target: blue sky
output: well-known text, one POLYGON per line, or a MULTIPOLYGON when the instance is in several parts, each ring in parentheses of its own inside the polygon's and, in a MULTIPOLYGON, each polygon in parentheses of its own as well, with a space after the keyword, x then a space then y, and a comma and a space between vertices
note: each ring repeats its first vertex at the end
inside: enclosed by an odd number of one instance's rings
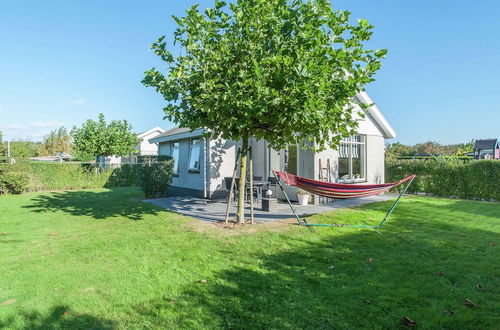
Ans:
MULTIPOLYGON (((110 1, 87 0, 83 1, 17 1, 3 2, 0 12, 0 128, 8 139, 26 138, 39 140, 52 129, 62 125, 69 128, 103 112, 108 119, 128 119, 138 133, 158 125, 166 129, 174 125, 163 120, 163 100, 157 93, 140 85, 144 71, 153 66, 162 67, 148 46, 159 36, 165 34, 170 41, 175 27, 171 15, 182 15, 189 5, 199 3, 204 8, 212 5, 214 1, 110 1)), ((444 143, 466 142, 474 138, 500 137, 500 38, 500 2, 491 0, 473 1, 460 1, 342 0, 333 2, 335 8, 351 10, 354 18, 366 18, 377 28, 369 47, 389 49, 388 57, 377 76, 377 81, 367 86, 367 91, 398 134, 397 141, 415 143, 432 140, 444 143)))

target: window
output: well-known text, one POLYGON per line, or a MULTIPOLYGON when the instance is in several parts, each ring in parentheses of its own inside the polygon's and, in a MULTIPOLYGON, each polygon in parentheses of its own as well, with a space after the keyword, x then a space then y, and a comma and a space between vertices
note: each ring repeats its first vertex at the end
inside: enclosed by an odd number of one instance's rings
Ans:
POLYGON ((366 179, 365 168, 365 136, 356 135, 342 140, 339 148, 338 173, 339 181, 345 181, 364 180, 366 179))
POLYGON ((298 175, 298 149, 297 145, 291 145, 286 149, 285 154, 285 171, 292 174, 297 175, 298 175))
POLYGON ((171 145, 171 155, 174 161, 174 166, 173 170, 176 175, 178 174, 179 166, 178 167, 179 159, 179 142, 172 142, 171 145))
POLYGON ((188 170, 191 172, 199 172, 200 168, 200 158, 201 144, 201 140, 199 139, 192 139, 190 145, 190 150, 189 165, 188 170))

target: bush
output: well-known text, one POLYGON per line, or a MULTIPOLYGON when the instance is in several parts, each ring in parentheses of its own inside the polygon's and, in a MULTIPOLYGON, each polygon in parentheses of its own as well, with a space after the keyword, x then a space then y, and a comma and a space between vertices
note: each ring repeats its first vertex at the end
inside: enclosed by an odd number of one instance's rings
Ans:
POLYGON ((409 192, 426 192, 437 196, 450 197, 457 197, 467 199, 480 199, 500 201, 500 161, 494 160, 462 160, 450 158, 450 159, 406 160, 388 160, 386 163, 386 172, 387 181, 397 181, 411 174, 416 174, 417 176, 413 184, 409 187, 409 192))
POLYGON ((170 160, 150 164, 146 163, 142 164, 139 175, 139 184, 144 193, 147 198, 163 197, 166 196, 170 184, 173 176, 173 159, 168 159, 170 160))
POLYGON ((11 164, 3 161, 0 165, 0 194, 12 193, 13 194, 19 194, 23 192, 27 189, 29 182, 29 177, 25 170, 20 165, 16 164, 11 164))

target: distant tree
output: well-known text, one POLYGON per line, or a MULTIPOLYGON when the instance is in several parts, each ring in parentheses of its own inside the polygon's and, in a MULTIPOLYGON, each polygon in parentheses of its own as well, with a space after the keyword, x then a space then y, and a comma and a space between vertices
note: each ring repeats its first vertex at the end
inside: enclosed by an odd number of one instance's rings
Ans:
POLYGON ((397 142, 392 144, 388 144, 386 148, 388 156, 389 155, 396 156, 411 156, 415 154, 416 153, 416 149, 414 146, 401 144, 400 142, 397 142))
POLYGON ((11 156, 14 158, 27 158, 34 157, 38 156, 38 148, 40 144, 40 142, 36 142, 21 140, 14 140, 16 141, 11 141, 10 144, 11 156))
POLYGON ((436 142, 429 141, 424 143, 414 145, 418 154, 431 155, 438 154, 442 154, 444 153, 444 149, 442 145, 436 142))
POLYGON ((52 131, 46 136, 39 147, 38 152, 40 156, 48 156, 53 155, 59 152, 71 154, 72 150, 71 141, 71 137, 67 131, 65 127, 59 127, 61 128, 52 131))
POLYGON ((3 139, 3 133, 4 132, 0 131, 0 156, 4 156, 5 153, 7 148, 6 147, 4 144, 3 139))
MULTIPOLYGON (((196 5, 187 10, 187 16, 182 18, 174 17, 178 25, 173 40, 183 48, 183 53, 175 58, 168 50, 163 36, 151 45, 156 54, 167 63, 167 71, 165 75, 154 68, 146 73, 143 83, 156 89, 169 103, 164 109, 167 118, 189 129, 206 128, 211 136, 242 141, 239 196, 245 196, 246 159, 250 138, 264 139, 277 151, 293 143, 320 149, 328 146, 337 148, 342 137, 353 135, 357 126, 357 115, 364 116, 362 111, 355 114, 353 100, 381 67, 381 58, 385 56, 386 50, 368 50, 364 43, 370 39, 373 27, 364 19, 358 20, 358 24, 351 24, 349 11, 333 10, 329 0, 238 0, 227 6, 226 2, 215 0, 214 8, 209 8, 201 13, 196 5)), ((244 219, 243 198, 239 198, 237 217, 240 224, 244 219)))
POLYGON ((453 155, 459 156, 463 156, 468 153, 473 152, 474 148, 475 141, 473 140, 472 140, 467 143, 459 144, 455 151, 454 151, 453 155))
POLYGON ((80 155, 91 155, 97 158, 101 156, 110 156, 115 155, 124 156, 135 150, 140 142, 136 135, 132 130, 132 126, 125 120, 112 120, 108 125, 102 113, 100 113, 96 122, 90 119, 85 122, 81 128, 73 127, 71 134, 76 153, 80 155))

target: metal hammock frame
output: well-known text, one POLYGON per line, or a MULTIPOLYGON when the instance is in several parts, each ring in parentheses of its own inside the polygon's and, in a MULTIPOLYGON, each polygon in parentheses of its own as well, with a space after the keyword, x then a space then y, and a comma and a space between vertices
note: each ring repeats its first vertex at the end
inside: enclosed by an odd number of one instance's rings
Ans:
MULTIPOLYGON (((395 209, 399 202, 410 186, 414 179, 415 179, 416 175, 412 175, 400 181, 389 184, 385 184, 386 187, 391 187, 386 190, 391 189, 403 183, 407 183, 401 191, 397 198, 382 220, 378 225, 358 225, 336 224, 330 224, 308 223, 306 219, 304 218, 301 219, 298 215, 295 208, 292 204, 288 196, 285 191, 283 186, 281 182, 281 176, 277 175, 278 171, 272 171, 272 172, 292 211, 299 225, 307 226, 311 232, 314 232, 313 226, 328 227, 355 228, 363 228, 372 229, 376 230, 382 227, 389 218, 395 209)), ((354 198, 364 197, 362 196, 355 196, 354 198)), ((308 179, 309 181, 314 182, 315 180, 308 179)), ((319 183, 324 184, 325 182, 318 181, 319 183)), ((345 200, 350 197, 344 197, 345 200)))

